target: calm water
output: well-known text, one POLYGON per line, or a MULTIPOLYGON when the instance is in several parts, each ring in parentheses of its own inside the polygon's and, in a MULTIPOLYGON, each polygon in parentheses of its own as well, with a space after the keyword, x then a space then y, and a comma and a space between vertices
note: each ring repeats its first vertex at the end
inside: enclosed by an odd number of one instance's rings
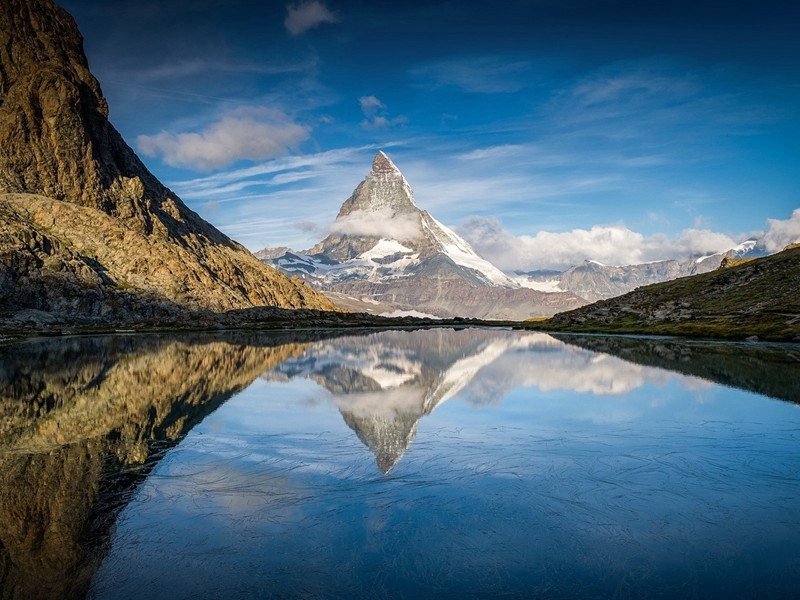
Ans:
POLYGON ((505 331, 443 329, 336 336, 315 335, 117 336, 36 341, 0 348, 0 586, 3 598, 225 598, 264 597, 297 598, 797 598, 800 582, 800 351, 797 347, 696 343, 628 338, 561 336, 505 331))

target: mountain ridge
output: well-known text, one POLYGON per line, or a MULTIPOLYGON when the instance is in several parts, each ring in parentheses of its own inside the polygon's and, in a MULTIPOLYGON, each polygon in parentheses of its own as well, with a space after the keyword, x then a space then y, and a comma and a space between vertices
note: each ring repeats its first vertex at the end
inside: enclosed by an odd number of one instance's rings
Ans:
POLYGON ((97 79, 91 74, 78 27, 67 11, 48 0, 5 0, 0 6, 0 105, 0 281, 0 312, 8 317, 33 309, 63 318, 85 317, 100 320, 130 320, 194 309, 221 311, 262 306, 340 310, 324 296, 262 264, 252 254, 201 218, 151 174, 108 120, 108 106, 97 79))

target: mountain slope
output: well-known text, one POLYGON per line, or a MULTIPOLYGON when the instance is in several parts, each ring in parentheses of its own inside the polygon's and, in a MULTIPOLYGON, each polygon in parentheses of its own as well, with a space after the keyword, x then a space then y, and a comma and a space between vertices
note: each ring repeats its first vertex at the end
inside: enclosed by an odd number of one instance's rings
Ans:
POLYGON ((109 122, 107 104, 96 79, 90 73, 77 26, 69 14, 49 0, 4 0, 0 5, 0 117, 0 303, 0 311, 6 314, 33 308, 57 314, 128 317, 167 310, 198 308, 216 311, 270 305, 288 308, 335 309, 334 305, 318 293, 261 264, 252 254, 203 220, 152 175, 109 122), (32 287, 46 291, 45 298, 31 305, 32 287))
POLYGON ((754 335, 762 339, 800 341, 800 246, 773 255, 757 259, 735 266, 659 284, 643 287, 625 295, 557 315, 547 322, 532 326, 552 330, 575 331, 648 333, 731 338, 742 338, 754 335))
POLYGON ((318 289, 350 297, 362 303, 386 306, 402 310, 413 310, 444 317, 452 316, 503 319, 519 319, 548 315, 581 305, 584 301, 569 293, 548 294, 523 287, 483 258, 462 238, 416 205, 409 183, 385 153, 379 152, 374 159, 371 171, 342 206, 328 236, 306 252, 277 252, 266 249, 258 253, 264 261, 286 272, 303 278, 318 289))
POLYGON ((607 265, 589 259, 562 272, 544 272, 516 273, 515 280, 521 285, 544 291, 568 291, 591 302, 610 298, 624 294, 642 286, 673 280, 682 277, 708 272, 718 268, 723 260, 764 256, 766 252, 758 248, 756 240, 749 240, 730 250, 685 261, 666 260, 619 266, 607 265))

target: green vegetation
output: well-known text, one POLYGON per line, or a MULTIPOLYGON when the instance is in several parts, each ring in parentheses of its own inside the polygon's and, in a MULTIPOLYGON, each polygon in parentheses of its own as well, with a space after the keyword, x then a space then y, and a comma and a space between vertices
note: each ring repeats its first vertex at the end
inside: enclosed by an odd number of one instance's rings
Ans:
POLYGON ((640 288, 626 295, 598 302, 576 310, 559 314, 548 321, 522 324, 524 328, 552 331, 668 335, 725 339, 743 339, 752 336, 771 341, 800 341, 800 247, 794 247, 773 255, 712 272, 640 288))

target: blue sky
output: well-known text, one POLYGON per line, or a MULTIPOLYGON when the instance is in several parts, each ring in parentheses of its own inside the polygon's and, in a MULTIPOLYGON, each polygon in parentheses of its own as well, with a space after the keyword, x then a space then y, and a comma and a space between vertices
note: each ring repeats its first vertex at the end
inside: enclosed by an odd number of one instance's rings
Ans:
MULTIPOLYGON (((62 3, 77 19, 92 68, 109 100, 112 121, 152 170, 202 216, 251 249, 281 245, 304 249, 320 239, 341 204, 368 171, 375 151, 385 149, 413 186, 418 204, 458 230, 503 268, 559 267, 586 257, 618 263, 703 253, 774 227, 766 219, 787 220, 800 202, 800 2, 534 0, 497 2, 305 2, 139 1, 68 0, 62 3), (556 255, 546 249, 560 243, 567 249, 556 255)), ((794 220, 773 225, 786 233, 776 244, 800 233, 800 212, 794 220)))

